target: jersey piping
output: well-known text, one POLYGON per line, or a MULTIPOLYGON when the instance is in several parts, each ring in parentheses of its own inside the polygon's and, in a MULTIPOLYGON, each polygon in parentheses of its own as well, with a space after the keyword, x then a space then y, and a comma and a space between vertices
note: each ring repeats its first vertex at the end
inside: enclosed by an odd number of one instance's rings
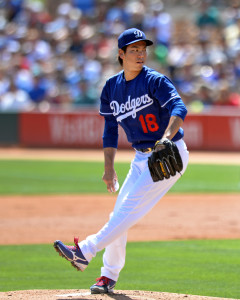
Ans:
POLYGON ((162 105, 161 107, 165 107, 167 103, 168 103, 175 98, 176 98, 180 97, 177 95, 171 98, 162 105))
POLYGON ((113 113, 106 113, 99 111, 99 114, 104 115, 113 115, 113 113))

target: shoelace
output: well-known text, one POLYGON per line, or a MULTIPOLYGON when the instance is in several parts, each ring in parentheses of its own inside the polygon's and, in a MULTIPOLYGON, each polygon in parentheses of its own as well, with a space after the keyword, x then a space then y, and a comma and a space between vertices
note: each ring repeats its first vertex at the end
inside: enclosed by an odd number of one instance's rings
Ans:
POLYGON ((80 250, 78 243, 79 239, 80 238, 74 237, 74 242, 76 246, 77 247, 75 248, 80 250))
POLYGON ((71 251, 76 251, 77 249, 80 250, 78 243, 79 239, 79 238, 74 237, 74 240, 75 246, 65 246, 69 248, 67 249, 73 250, 71 251))
POLYGON ((110 280, 110 279, 104 276, 100 277, 95 280, 99 283, 101 282, 102 285, 106 285, 104 284, 108 285, 110 280))

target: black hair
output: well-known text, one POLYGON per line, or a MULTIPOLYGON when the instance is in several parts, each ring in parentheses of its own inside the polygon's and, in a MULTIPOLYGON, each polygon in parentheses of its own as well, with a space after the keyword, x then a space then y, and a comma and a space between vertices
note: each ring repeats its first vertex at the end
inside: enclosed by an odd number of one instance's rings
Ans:
MULTIPOLYGON (((123 66, 123 62, 122 58, 120 58, 119 54, 118 56, 118 61, 121 66, 123 66)), ((126 53, 127 45, 122 48, 120 49, 123 50, 124 53, 126 53)))

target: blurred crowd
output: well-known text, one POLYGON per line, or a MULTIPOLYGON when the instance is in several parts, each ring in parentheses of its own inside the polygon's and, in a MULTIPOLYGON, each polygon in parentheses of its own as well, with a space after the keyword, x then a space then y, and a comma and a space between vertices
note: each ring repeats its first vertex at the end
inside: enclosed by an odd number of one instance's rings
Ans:
POLYGON ((98 107, 100 92, 107 78, 120 70, 117 60, 117 37, 125 28, 135 27, 144 31, 148 37, 154 41, 154 46, 148 48, 149 54, 147 65, 168 76, 173 82, 190 110, 197 112, 217 106, 232 106, 240 108, 240 0, 189 0, 180 5, 181 1, 167 0, 92 0, 48 1, 52 4, 47 6, 47 1, 7 0, 0 0, 0 111, 24 111, 39 110, 43 112, 55 110, 73 111, 87 107, 98 107))

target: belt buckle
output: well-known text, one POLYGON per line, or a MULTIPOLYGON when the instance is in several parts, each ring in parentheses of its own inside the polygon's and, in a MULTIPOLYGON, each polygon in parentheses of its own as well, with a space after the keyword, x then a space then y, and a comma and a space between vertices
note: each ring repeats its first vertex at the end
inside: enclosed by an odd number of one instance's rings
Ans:
POLYGON ((152 148, 146 148, 145 154, 146 153, 148 153, 152 151, 152 148))

